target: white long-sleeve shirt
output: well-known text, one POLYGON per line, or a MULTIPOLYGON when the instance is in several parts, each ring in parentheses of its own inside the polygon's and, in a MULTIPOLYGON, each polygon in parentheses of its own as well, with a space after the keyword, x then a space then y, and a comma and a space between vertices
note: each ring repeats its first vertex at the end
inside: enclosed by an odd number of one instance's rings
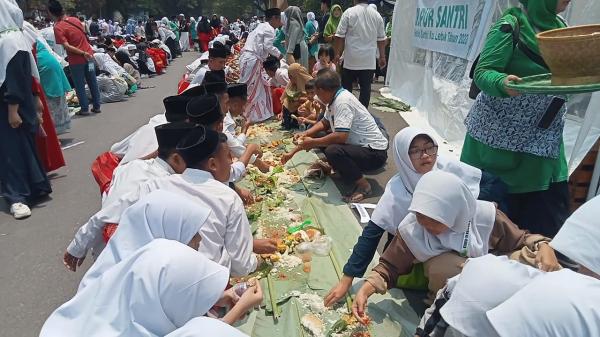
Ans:
MULTIPOLYGON (((223 121, 223 132, 227 137, 227 143, 231 153, 232 157, 237 158, 241 157, 246 150, 246 144, 247 137, 243 132, 236 136, 236 124, 230 113, 227 112, 223 121)), ((240 180, 246 172, 246 166, 239 162, 235 162, 232 167, 230 182, 236 182, 240 180)), ((249 163, 254 163, 258 157, 253 154, 250 159, 249 163)))
POLYGON ((284 88, 288 85, 290 80, 289 79, 288 70, 283 68, 278 68, 275 74, 275 76, 270 79, 270 85, 273 87, 279 87, 284 88))
POLYGON ((265 22, 260 24, 249 34, 242 52, 246 51, 255 54, 263 62, 270 54, 276 57, 280 57, 281 53, 273 44, 275 37, 275 30, 269 23, 265 22))
POLYGON ((117 201, 122 196, 134 190, 143 183, 149 180, 167 176, 175 173, 170 165, 160 158, 155 158, 146 160, 137 159, 130 162, 125 165, 119 166, 114 170, 110 186, 107 195, 102 202, 102 206, 105 207, 117 201))
POLYGON ((135 140, 135 136, 140 133, 142 129, 148 126, 153 128, 159 125, 167 124, 167 122, 165 114, 158 114, 152 117, 151 117, 148 123, 142 126, 119 142, 113 144, 110 149, 110 152, 116 155, 121 158, 123 158, 129 149, 133 140, 135 140))
POLYGON ((214 179, 209 172, 193 169, 187 169, 182 175, 176 174, 147 181, 141 185, 134 191, 122 196, 115 202, 102 209, 80 228, 67 249, 70 254, 77 257, 85 256, 87 251, 98 237, 106 223, 118 223, 124 210, 152 191, 162 189, 183 194, 190 197, 201 205, 213 211, 200 231, 202 240, 199 251, 213 261, 229 268, 232 276, 244 276, 254 271, 258 264, 257 256, 253 254, 253 238, 242 200, 234 191, 226 185, 214 179))

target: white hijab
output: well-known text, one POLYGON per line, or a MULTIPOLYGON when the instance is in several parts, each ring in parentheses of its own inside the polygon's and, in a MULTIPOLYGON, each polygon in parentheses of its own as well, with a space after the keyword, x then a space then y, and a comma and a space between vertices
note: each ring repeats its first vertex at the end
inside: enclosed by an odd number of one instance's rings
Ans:
POLYGON ((178 242, 164 239, 157 239, 137 250, 126 259, 107 270, 97 279, 52 313, 42 328, 40 337, 82 337, 131 336, 162 337, 183 326, 191 319, 205 314, 221 296, 228 281, 229 271, 191 248, 178 242))
POLYGON ((495 308, 487 312, 487 318, 500 337, 526 336, 530 337, 567 336, 581 336, 591 337, 600 335, 600 281, 594 278, 576 273, 567 269, 556 272, 548 273, 537 278, 506 301, 495 308))
POLYGON ((31 52, 33 47, 32 43, 24 34, 22 30, 24 22, 23 13, 17 4, 14 0, 0 0, 0 86, 2 86, 6 78, 8 64, 19 51, 27 51, 30 57, 31 73, 33 77, 39 79, 39 75, 34 57, 31 52))
POLYGON ((111 58, 111 56, 105 53, 98 52, 93 55, 97 65, 100 70, 109 72, 113 76, 117 77, 126 72, 124 68, 123 68, 111 58))
MULTIPOLYGON (((385 191, 372 215, 372 221, 380 227, 390 233, 395 234, 399 224, 408 214, 408 209, 413 197, 413 192, 419 180, 423 175, 416 171, 409 157, 408 152, 411 144, 415 137, 419 135, 425 135, 432 139, 435 145, 438 145, 434 138, 421 129, 413 127, 407 127, 398 132, 394 138, 393 151, 397 172, 386 185, 385 191)), ((452 173, 462 179, 476 199, 479 195, 479 185, 481 178, 481 170, 456 160, 444 157, 438 155, 433 170, 440 170, 452 173)))
POLYGON ((469 259, 460 275, 456 276, 457 280, 451 292, 450 300, 441 308, 440 312, 445 321, 452 327, 466 336, 481 336, 491 337, 498 336, 486 317, 487 311, 497 306, 509 298, 535 278, 545 273, 539 270, 509 259, 505 256, 496 257, 490 253, 481 257, 469 259))
POLYGON ((38 42, 44 45, 45 49, 63 66, 69 65, 64 59, 64 58, 57 54, 51 46, 48 43, 40 31, 28 22, 24 20, 23 25, 23 32, 28 39, 33 43, 38 42))
POLYGON ((307 15, 307 20, 311 22, 315 28, 316 31, 320 30, 319 29, 319 24, 314 13, 315 12, 308 12, 307 15))
POLYGON ((174 331, 166 336, 164 337, 203 337, 207 336, 214 337, 249 337, 237 329, 225 323, 220 320, 207 317, 199 317, 191 320, 184 326, 174 331))
POLYGON ((598 225, 598 219, 600 216, 600 197, 598 196, 588 201, 576 210, 565 222, 550 244, 553 248, 595 273, 600 275, 600 228, 598 225))
POLYGON ((463 181, 453 174, 439 170, 434 170, 424 175, 419 181, 414 191, 413 198, 409 208, 410 212, 399 225, 398 230, 403 239, 417 260, 422 262, 448 251, 455 251, 466 257, 477 257, 487 254, 489 249, 489 239, 495 220, 496 209, 493 203, 489 202, 476 200, 471 192, 463 181), (427 216, 448 226, 450 229, 439 235, 433 235, 417 222, 416 216, 417 212, 427 216))
POLYGON ((206 220, 212 211, 207 208, 203 207, 183 196, 163 190, 157 190, 144 197, 124 211, 117 229, 105 248, 83 278, 78 289, 80 291, 97 279, 107 270, 128 257, 139 248, 158 238, 174 240, 187 245, 204 224, 206 220))

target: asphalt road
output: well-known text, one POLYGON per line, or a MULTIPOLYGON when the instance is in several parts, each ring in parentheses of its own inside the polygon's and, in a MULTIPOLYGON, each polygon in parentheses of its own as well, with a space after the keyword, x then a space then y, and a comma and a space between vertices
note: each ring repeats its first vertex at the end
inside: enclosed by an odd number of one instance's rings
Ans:
MULTIPOLYGON (((34 207, 30 218, 18 221, 13 219, 5 202, 0 197, 0 337, 19 337, 38 336, 41 326, 53 310, 72 297, 83 274, 83 270, 73 273, 66 270, 62 263, 62 255, 67 244, 71 240, 76 229, 101 207, 99 190, 90 170, 90 165, 97 156, 108 149, 115 142, 123 138, 148 121, 149 117, 164 111, 162 98, 176 93, 178 81, 184 70, 184 66, 194 60, 196 53, 186 53, 183 58, 177 59, 168 69, 166 74, 144 81, 144 85, 156 87, 141 90, 126 101, 102 105, 102 114, 86 117, 74 118, 70 132, 59 137, 64 146, 79 144, 63 151, 68 166, 53 172, 50 176, 53 188, 52 198, 34 207)), ((85 261, 84 266, 86 270, 90 262, 85 261)))
MULTIPOLYGON (((144 81, 144 85, 156 87, 138 91, 135 96, 124 102, 103 105, 101 114, 88 117, 74 118, 70 132, 59 137, 64 146, 74 146, 63 151, 68 165, 50 174, 53 187, 51 199, 35 206, 31 217, 17 222, 8 212, 8 206, 0 197, 0 337, 14 337, 37 336, 43 323, 53 310, 72 297, 85 270, 89 267, 90 261, 85 261, 84 268, 76 273, 68 272, 61 262, 64 250, 77 228, 100 208, 99 190, 91 174, 90 165, 99 154, 108 150, 112 144, 128 135, 154 115, 163 112, 162 98, 176 93, 177 82, 184 71, 184 66, 194 60, 196 53, 187 53, 170 66, 166 74, 144 81)), ((396 172, 390 150, 389 161, 383 169, 367 176, 374 189, 374 195, 365 202, 376 203, 382 193, 389 178, 396 172)), ((406 124, 397 113, 371 110, 382 119, 391 137, 406 124)), ((349 192, 348 187, 338 181, 341 192, 349 192)), ((372 92, 375 97, 380 85, 375 85, 372 92)))

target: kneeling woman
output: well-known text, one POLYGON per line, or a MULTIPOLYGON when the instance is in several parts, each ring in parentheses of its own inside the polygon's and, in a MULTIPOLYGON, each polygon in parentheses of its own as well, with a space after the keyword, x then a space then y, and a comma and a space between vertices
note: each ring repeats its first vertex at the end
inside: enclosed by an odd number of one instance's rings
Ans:
POLYGON ((462 180, 453 174, 437 170, 424 174, 416 186, 409 209, 411 213, 407 215, 398 227, 397 234, 357 294, 353 306, 353 313, 362 320, 368 297, 376 292, 385 293, 387 289, 393 287, 398 276, 410 273, 414 260, 421 262, 435 259, 439 260, 434 273, 429 273, 430 283, 434 282, 443 286, 446 280, 460 272, 459 261, 484 255, 491 251, 496 254, 507 254, 527 247, 529 251, 535 253, 535 265, 544 270, 554 270, 561 268, 552 249, 547 243, 551 240, 541 235, 531 234, 518 228, 506 215, 497 209, 494 203, 476 200, 472 193, 462 180))
MULTIPOLYGON (((398 225, 409 213, 409 209, 416 185, 424 174, 434 170, 439 170, 451 173, 459 177, 469 189, 475 198, 502 204, 506 193, 506 186, 497 178, 474 167, 447 156, 438 156, 438 145, 431 135, 421 129, 413 127, 407 127, 398 132, 394 138, 393 149, 393 155, 398 173, 391 178, 386 186, 385 191, 372 215, 371 221, 366 226, 354 247, 352 254, 343 269, 344 276, 325 298, 325 305, 330 306, 345 296, 350 288, 355 277, 363 277, 374 256, 382 236, 388 231, 388 245, 397 231, 398 225)), ((433 288, 440 287, 432 283, 433 288)), ((428 265, 424 269, 429 270, 428 265)))

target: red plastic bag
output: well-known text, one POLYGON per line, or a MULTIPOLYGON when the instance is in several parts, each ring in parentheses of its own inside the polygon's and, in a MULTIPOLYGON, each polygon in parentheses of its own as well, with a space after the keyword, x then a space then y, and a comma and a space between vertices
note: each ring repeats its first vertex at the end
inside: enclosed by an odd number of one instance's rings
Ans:
POLYGON ((113 172, 118 165, 121 159, 114 154, 110 152, 104 152, 95 159, 91 166, 91 170, 94 177, 100 189, 100 193, 102 194, 107 191, 110 185, 112 178, 113 172))
POLYGON ((103 239, 105 243, 108 243, 109 240, 118 228, 118 224, 107 223, 104 227, 103 230, 103 239))

